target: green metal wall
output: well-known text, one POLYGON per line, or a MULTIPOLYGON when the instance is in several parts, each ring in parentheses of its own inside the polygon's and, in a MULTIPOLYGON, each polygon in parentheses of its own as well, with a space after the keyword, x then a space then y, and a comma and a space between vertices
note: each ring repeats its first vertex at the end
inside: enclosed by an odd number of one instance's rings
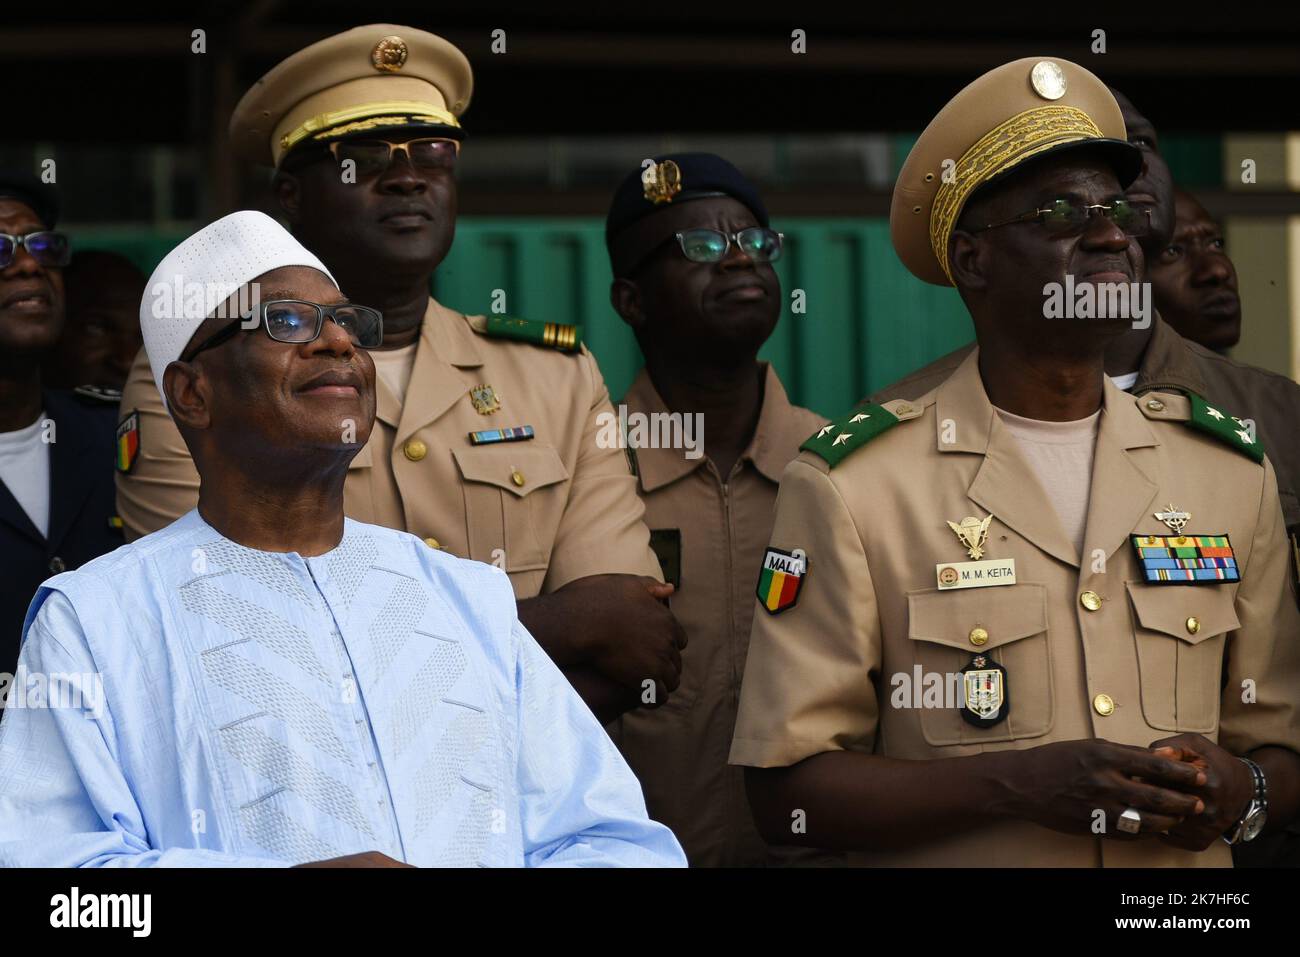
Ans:
MULTIPOLYGON (((777 265, 785 300, 780 324, 761 355, 774 363, 794 401, 828 415, 839 414, 867 394, 974 337, 970 323, 954 290, 923 284, 906 272, 891 249, 885 220, 786 218, 773 223, 786 234, 786 253, 777 265), (791 292, 797 288, 805 292, 806 314, 791 314, 791 292)), ((603 241, 603 219, 534 219, 461 217, 452 251, 433 279, 433 293, 443 303, 469 313, 490 312, 495 289, 505 291, 503 311, 523 317, 580 324, 616 399, 624 393, 641 363, 634 338, 608 303, 610 271, 603 241)), ((185 234, 138 231, 73 229, 75 248, 113 249, 129 257, 148 273, 185 234)))
MULTIPOLYGON (((893 252, 885 220, 785 218, 773 222, 786 236, 786 254, 777 265, 786 302, 779 326, 761 355, 773 362, 795 401, 830 416, 844 410, 869 393, 974 337, 969 320, 954 290, 924 285, 907 273, 893 252), (805 292, 806 313, 791 313, 791 292, 798 289, 805 292)), ((494 290, 505 290, 504 312, 529 318, 582 324, 586 343, 597 357, 614 397, 622 395, 641 363, 635 340, 608 303, 611 275, 603 241, 603 221, 594 219, 551 220, 474 218, 459 221, 452 253, 433 279, 438 300, 468 312, 486 312, 492 308, 494 290)))

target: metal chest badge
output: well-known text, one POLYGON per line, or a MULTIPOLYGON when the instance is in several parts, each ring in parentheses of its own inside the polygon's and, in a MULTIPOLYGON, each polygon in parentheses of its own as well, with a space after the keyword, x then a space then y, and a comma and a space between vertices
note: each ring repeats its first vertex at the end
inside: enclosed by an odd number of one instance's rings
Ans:
POLYGON ((490 415, 501 409, 501 401, 500 396, 496 394, 494 388, 489 384, 484 384, 473 387, 468 391, 475 410, 482 415, 490 415))
POLYGON ((971 661, 961 672, 962 676, 963 695, 961 717, 973 726, 986 728, 1005 720, 1009 712, 1008 686, 1005 669, 985 654, 974 655, 971 661))
POLYGON ((947 521, 948 525, 965 547, 972 561, 966 562, 942 562, 936 565, 936 583, 940 590, 1011 585, 1016 584, 1015 559, 1008 558, 983 561, 992 515, 980 519, 970 515, 957 522, 947 521))

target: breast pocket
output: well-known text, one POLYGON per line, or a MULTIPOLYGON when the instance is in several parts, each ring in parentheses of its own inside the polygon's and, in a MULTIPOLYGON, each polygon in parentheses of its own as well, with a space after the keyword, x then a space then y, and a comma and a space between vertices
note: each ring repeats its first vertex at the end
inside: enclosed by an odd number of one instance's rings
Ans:
MULTIPOLYGON (((919 720, 926 743, 936 746, 981 744, 1039 737, 1049 732, 1055 719, 1048 627, 1046 586, 1023 582, 1013 586, 953 591, 926 590, 909 594, 909 639, 924 682, 941 681, 945 691, 943 707, 927 706, 923 697, 919 720), (978 727, 963 719, 960 708, 965 689, 959 674, 977 654, 985 656, 1005 668, 1005 691, 1008 707, 1005 719, 988 727, 978 727)), ((910 681, 915 682, 915 666, 910 681)))
POLYGON ((454 449, 453 454, 463 480, 470 558, 502 565, 508 573, 545 570, 564 507, 569 472, 554 447, 508 443, 502 446, 454 449))
POLYGON ((1228 586, 1154 585, 1141 582, 1125 582, 1134 613, 1134 630, 1139 667, 1142 710, 1149 726, 1162 730, 1208 733, 1217 727, 1222 689, 1223 659, 1227 633, 1241 627, 1228 586))

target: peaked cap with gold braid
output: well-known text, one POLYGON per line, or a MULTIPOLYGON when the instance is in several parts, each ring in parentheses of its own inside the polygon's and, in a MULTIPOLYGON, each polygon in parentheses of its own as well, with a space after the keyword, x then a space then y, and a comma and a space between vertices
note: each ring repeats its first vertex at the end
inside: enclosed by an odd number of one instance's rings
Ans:
POLYGON ((370 24, 331 36, 294 53, 263 76, 240 100, 229 123, 233 151, 246 161, 277 167, 287 152, 300 144, 367 134, 383 140, 425 135, 462 139, 459 117, 469 105, 473 84, 471 66, 461 50, 442 37, 412 27, 390 24, 370 24))
POLYGON ((949 239, 967 201, 977 189, 1004 176, 1028 160, 1067 149, 1090 148, 1105 154, 1125 188, 1141 172, 1141 151, 1127 142, 1121 110, 1105 84, 1087 69, 1061 58, 1028 57, 1005 64, 979 77, 953 97, 924 130, 903 165, 894 190, 890 215, 891 237, 896 253, 914 275, 932 284, 952 285, 948 256, 949 239))

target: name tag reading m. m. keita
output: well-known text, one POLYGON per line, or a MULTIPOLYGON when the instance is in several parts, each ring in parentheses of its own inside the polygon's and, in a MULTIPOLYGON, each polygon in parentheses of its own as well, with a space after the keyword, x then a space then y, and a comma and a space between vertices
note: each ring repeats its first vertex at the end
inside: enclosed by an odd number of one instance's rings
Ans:
POLYGON ((1013 558, 936 564, 937 587, 942 590, 1012 585, 1016 584, 1015 562, 1013 558))

